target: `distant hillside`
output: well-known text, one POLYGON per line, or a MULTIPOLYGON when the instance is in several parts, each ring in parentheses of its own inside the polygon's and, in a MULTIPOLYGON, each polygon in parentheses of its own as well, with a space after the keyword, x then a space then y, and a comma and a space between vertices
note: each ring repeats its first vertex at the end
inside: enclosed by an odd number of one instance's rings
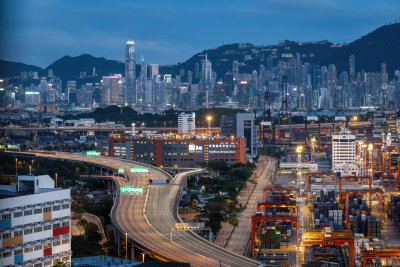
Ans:
POLYGON ((82 55, 75 57, 66 56, 56 61, 47 67, 46 70, 51 69, 53 70, 54 75, 61 77, 64 80, 77 80, 80 76, 80 72, 85 71, 87 75, 91 75, 94 67, 96 68, 96 72, 99 77, 103 76, 116 73, 124 74, 124 63, 118 61, 112 60, 108 60, 102 57, 97 58, 88 54, 82 54, 82 55))
MULTIPOLYGON (((348 61, 351 54, 356 55, 356 71, 379 72, 381 63, 386 62, 389 75, 393 76, 393 71, 400 68, 400 23, 397 23, 381 27, 351 43, 337 46, 328 41, 310 42, 302 42, 286 41, 282 44, 273 45, 233 44, 224 45, 217 48, 206 50, 196 54, 184 62, 169 66, 160 66, 160 74, 170 73, 178 76, 180 69, 194 72, 195 62, 200 64, 206 53, 213 65, 213 69, 217 72, 218 78, 223 78, 226 72, 232 70, 232 63, 236 60, 240 63, 239 72, 244 73, 250 73, 254 70, 258 70, 262 63, 265 67, 268 56, 273 55, 275 63, 282 58, 282 54, 293 54, 300 53, 302 61, 322 65, 335 64, 338 72, 349 70, 348 61)), ((77 80, 81 71, 86 71, 87 75, 91 74, 94 66, 99 77, 113 73, 124 73, 124 63, 117 61, 94 57, 88 54, 84 54, 76 57, 66 56, 54 62, 44 70, 35 66, 0 60, 0 77, 19 76, 21 71, 35 70, 42 74, 47 75, 47 69, 53 69, 55 75, 60 77, 64 80, 77 80)), ((141 66, 137 65, 137 74, 141 66)))
POLYGON ((27 65, 23 63, 19 63, 10 61, 2 60, 0 58, 0 77, 3 78, 16 76, 20 76, 22 71, 27 71, 27 72, 31 71, 35 71, 39 72, 39 74, 43 72, 43 69, 39 67, 32 65, 27 65))

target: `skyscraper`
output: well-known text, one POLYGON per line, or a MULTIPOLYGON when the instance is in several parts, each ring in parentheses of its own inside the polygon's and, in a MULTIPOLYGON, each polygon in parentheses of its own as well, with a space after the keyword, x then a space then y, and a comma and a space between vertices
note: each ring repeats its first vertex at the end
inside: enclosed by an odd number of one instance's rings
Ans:
POLYGON ((126 42, 125 63, 125 94, 126 104, 131 105, 136 103, 136 61, 135 54, 134 41, 128 41, 126 42))
POLYGON ((349 59, 349 67, 350 81, 353 82, 355 81, 355 56, 353 55, 351 55, 349 59))
POLYGON ((209 86, 211 85, 212 77, 212 64, 208 59, 206 53, 206 57, 205 59, 201 61, 201 72, 200 83, 204 85, 205 85, 204 88, 209 86))
POLYGON ((232 71, 233 75, 235 75, 239 73, 239 65, 238 61, 235 60, 232 65, 232 71))

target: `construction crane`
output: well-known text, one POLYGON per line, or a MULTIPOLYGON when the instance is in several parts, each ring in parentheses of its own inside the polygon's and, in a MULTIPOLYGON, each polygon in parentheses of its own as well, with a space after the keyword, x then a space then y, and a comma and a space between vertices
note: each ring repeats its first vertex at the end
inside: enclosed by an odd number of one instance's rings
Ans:
POLYGON ((287 80, 287 76, 283 75, 285 76, 282 76, 281 89, 282 102, 281 103, 281 108, 280 112, 278 116, 278 143, 280 143, 280 134, 281 118, 285 119, 288 117, 289 117, 290 123, 290 137, 292 140, 292 132, 291 117, 289 112, 288 101, 288 95, 287 80))
MULTIPOLYGON (((350 262, 350 267, 354 267, 354 238, 353 234, 349 231, 332 231, 328 228, 321 231, 304 232, 302 240, 302 246, 309 245, 314 245, 327 246, 325 245, 333 246, 331 245, 338 246, 342 246, 346 245, 349 247, 350 255, 349 264, 350 262)), ((303 263, 304 261, 305 254, 303 254, 303 263)))
POLYGON ((298 216, 298 206, 296 205, 296 201, 292 201, 289 203, 258 203, 257 207, 257 211, 260 212, 262 208, 275 207, 285 207, 294 209, 296 212, 296 216, 298 216))
POLYGON ((367 261, 371 260, 382 259, 394 259, 399 260, 400 258, 400 248, 373 248, 375 249, 367 250, 363 250, 362 255, 362 267, 366 267, 367 265, 367 261))
MULTIPOLYGON (((342 195, 342 188, 343 182, 344 180, 349 181, 360 181, 367 180, 369 184, 369 188, 371 191, 372 187, 372 178, 368 176, 345 176, 343 177, 339 177, 339 197, 343 196, 342 195)), ((335 187, 336 189, 336 184, 335 187)))

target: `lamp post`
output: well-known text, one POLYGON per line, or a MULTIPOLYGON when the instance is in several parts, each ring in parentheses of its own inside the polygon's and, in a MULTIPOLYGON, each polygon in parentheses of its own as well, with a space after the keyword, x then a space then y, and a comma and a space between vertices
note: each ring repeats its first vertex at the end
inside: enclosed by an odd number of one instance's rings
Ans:
POLYGON ((126 249, 126 253, 125 258, 128 259, 128 242, 127 237, 128 239, 127 235, 128 235, 126 231, 125 235, 125 239, 126 243, 125 241, 126 249))
POLYGON ((16 179, 18 179, 18 175, 17 170, 18 159, 16 158, 15 157, 16 169, 16 179))
POLYGON ((55 173, 55 186, 57 189, 58 181, 58 175, 59 174, 55 173))
MULTIPOLYGON (((301 180, 300 182, 301 178, 301 171, 300 173, 301 165, 301 155, 303 150, 303 146, 299 145, 298 147, 297 145, 296 152, 298 157, 297 162, 298 167, 297 170, 298 168, 297 175, 297 182, 299 190, 301 191, 301 185, 300 187, 301 180)), ((300 194, 301 196, 301 193, 300 194)))
POLYGON ((29 165, 29 175, 33 175, 31 173, 32 166, 30 165, 29 165))
POLYGON ((209 135, 211 135, 211 126, 212 116, 207 116, 208 127, 209 135))

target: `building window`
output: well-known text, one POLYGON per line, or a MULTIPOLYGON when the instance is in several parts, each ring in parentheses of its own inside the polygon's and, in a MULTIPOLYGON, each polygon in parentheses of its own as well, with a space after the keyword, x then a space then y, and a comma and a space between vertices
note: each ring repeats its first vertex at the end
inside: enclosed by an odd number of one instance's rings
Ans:
POLYGON ((32 234, 33 230, 32 232, 32 229, 25 229, 24 231, 24 235, 32 234))
POLYGON ((68 239, 64 239, 63 241, 62 239, 62 244, 66 244, 70 242, 70 240, 68 239))
POLYGON ((3 253, 3 258, 6 258, 11 256, 11 252, 5 252, 7 253, 3 253))
POLYGON ((53 211, 57 211, 61 209, 61 207, 59 206, 53 206, 53 211))
POLYGON ((61 226, 60 223, 55 223, 57 224, 53 224, 53 228, 59 228, 61 226))
POLYGON ((29 210, 24 212, 24 216, 27 216, 32 215, 32 210, 29 210))
POLYGON ((43 231, 48 230, 49 230, 53 227, 50 225, 46 225, 44 226, 43 227, 43 231))
POLYGON ((42 213, 42 209, 35 209, 34 212, 34 214, 38 214, 42 213))
POLYGON ((69 209, 69 204, 63 204, 62 207, 62 209, 69 209))
POLYGON ((15 212, 14 214, 14 218, 21 217, 22 217, 23 213, 21 212, 15 212))
POLYGON ((51 248, 52 247, 52 243, 45 243, 44 246, 44 248, 51 248))
POLYGON ((69 222, 63 222, 62 224, 62 228, 63 227, 69 226, 69 222))
POLYGON ((42 231, 42 227, 35 227, 34 230, 35 233, 40 232, 42 231))
POLYGON ((3 239, 11 238, 11 233, 6 233, 2 235, 3 239))
POLYGON ((14 255, 16 255, 23 254, 23 250, 21 249, 17 249, 19 250, 14 250, 14 255))
POLYGON ((52 265, 52 261, 48 261, 44 263, 44 266, 51 266, 52 265))
POLYGON ((33 247, 29 247, 24 249, 24 253, 28 253, 33 251, 33 247))
POLYGON ((14 237, 21 236, 23 235, 23 231, 15 231, 14 233, 14 237))
POLYGON ((2 216, 3 221, 4 220, 7 219, 11 219, 11 214, 5 214, 3 215, 2 216))
POLYGON ((57 246, 61 245, 61 241, 55 241, 54 243, 53 241, 53 246, 57 246))
POLYGON ((50 212, 51 211, 51 207, 46 207, 48 208, 44 208, 43 211, 44 212, 50 212))
POLYGON ((34 249, 35 251, 40 250, 42 249, 42 245, 37 245, 39 246, 34 246, 34 249))

